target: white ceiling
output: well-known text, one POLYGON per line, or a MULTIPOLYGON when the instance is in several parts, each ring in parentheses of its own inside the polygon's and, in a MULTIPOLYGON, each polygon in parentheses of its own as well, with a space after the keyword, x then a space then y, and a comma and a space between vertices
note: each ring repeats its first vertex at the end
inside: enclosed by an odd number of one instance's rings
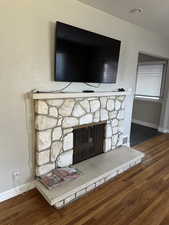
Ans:
POLYGON ((80 1, 98 9, 99 9, 112 15, 128 21, 132 23, 136 24, 152 31, 154 31, 159 33, 164 36, 169 38, 169 0, 117 0, 78 0, 80 1), (133 14, 129 13, 129 11, 134 8, 143 8, 144 12, 141 14, 133 14))

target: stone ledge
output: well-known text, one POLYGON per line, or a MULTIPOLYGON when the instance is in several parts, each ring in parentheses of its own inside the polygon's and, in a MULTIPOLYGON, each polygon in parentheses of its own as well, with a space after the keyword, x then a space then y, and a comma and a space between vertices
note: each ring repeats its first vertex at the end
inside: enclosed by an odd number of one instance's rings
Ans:
POLYGON ((130 148, 123 146, 118 148, 113 151, 99 155, 90 159, 77 164, 72 166, 79 169, 82 173, 80 177, 75 180, 66 183, 66 182, 62 183, 52 190, 46 189, 40 182, 36 181, 36 187, 48 202, 50 205, 54 205, 57 209, 63 207, 83 195, 92 190, 116 176, 141 162, 144 156, 144 154, 140 152, 130 148))
POLYGON ((111 91, 113 92, 93 92, 89 93, 79 92, 73 92, 57 93, 33 93, 32 98, 35 99, 58 99, 69 98, 73 98, 90 97, 96 97, 111 96, 115 96, 119 95, 117 96, 124 95, 129 95, 132 93, 129 91, 121 92, 115 91, 111 91))

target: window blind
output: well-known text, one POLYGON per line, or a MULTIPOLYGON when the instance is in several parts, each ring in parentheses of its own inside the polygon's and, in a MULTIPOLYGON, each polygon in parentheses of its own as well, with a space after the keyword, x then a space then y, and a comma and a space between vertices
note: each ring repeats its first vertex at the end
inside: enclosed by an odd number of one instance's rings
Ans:
POLYGON ((145 96, 160 97, 162 80, 163 70, 163 64, 149 64, 145 65, 140 64, 138 67, 137 75, 136 94, 137 95, 145 96))

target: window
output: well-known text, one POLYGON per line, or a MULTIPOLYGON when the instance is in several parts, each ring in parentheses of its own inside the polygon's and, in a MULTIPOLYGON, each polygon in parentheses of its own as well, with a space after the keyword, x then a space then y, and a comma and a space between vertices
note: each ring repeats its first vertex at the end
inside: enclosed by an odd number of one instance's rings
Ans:
POLYGON ((163 77, 164 64, 160 63, 156 64, 152 63, 154 64, 139 64, 138 67, 137 76, 136 93, 136 97, 140 97, 150 99, 160 99, 160 98, 162 95, 161 89, 162 85, 163 77))

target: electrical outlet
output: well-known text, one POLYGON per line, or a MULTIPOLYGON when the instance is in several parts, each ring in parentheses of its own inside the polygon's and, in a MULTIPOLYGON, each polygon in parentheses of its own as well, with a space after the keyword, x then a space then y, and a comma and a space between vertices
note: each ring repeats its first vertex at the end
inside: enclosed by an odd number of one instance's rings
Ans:
POLYGON ((14 171, 13 170, 12 175, 14 180, 18 180, 21 174, 19 169, 14 171))
POLYGON ((123 144, 127 144, 128 142, 128 137, 126 136, 124 137, 123 138, 123 144))
POLYGON ((19 169, 14 170, 12 173, 11 172, 13 183, 13 187, 16 187, 20 185, 21 179, 21 173, 19 169))

